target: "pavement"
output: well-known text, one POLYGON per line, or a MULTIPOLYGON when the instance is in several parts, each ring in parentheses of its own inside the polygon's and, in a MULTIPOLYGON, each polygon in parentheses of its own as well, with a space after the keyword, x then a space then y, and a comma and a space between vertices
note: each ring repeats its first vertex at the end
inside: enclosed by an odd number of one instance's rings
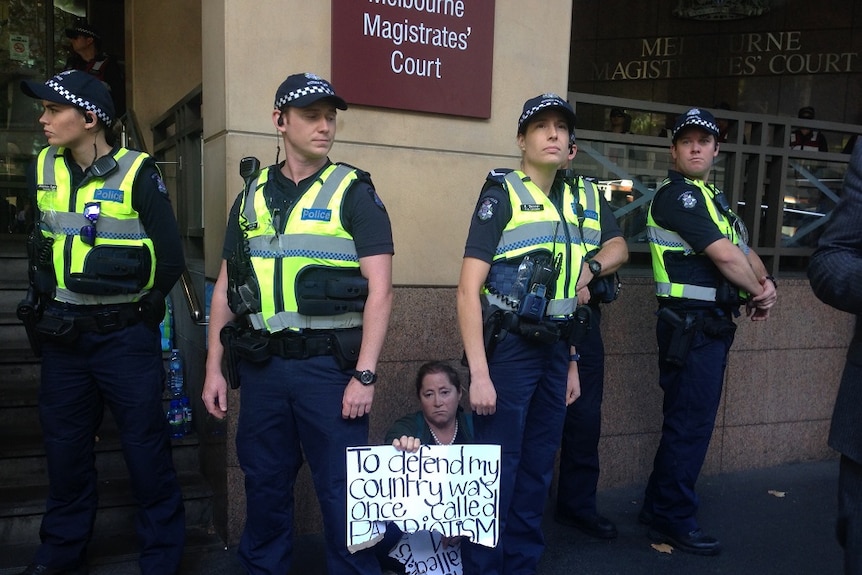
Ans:
MULTIPOLYGON (((699 522, 705 532, 722 540, 723 552, 715 557, 696 556, 676 551, 664 552, 653 547, 646 535, 646 528, 637 521, 643 485, 636 485, 599 491, 599 511, 617 524, 619 538, 609 541, 593 539, 570 527, 558 525, 547 512, 544 527, 547 545, 536 575, 684 575, 826 575, 842 573, 842 554, 834 536, 838 464, 837 460, 800 463, 700 478, 697 487, 701 500, 699 522)), ((235 556, 235 551, 217 543, 188 547, 181 573, 185 575, 246 575, 235 556)), ((322 536, 304 536, 297 539, 294 563, 290 575, 325 574, 322 536)), ((91 575, 139 575, 135 557, 100 559, 95 557, 90 570, 91 575)), ((10 575, 20 570, 1 570, 0 575, 10 575)))

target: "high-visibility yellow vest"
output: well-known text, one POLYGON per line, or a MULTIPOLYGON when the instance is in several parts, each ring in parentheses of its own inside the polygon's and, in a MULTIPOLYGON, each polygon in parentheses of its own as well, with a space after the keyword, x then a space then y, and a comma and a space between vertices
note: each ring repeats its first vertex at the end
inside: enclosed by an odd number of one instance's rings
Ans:
MULTIPOLYGON (((647 218, 647 234, 649 242, 657 297, 665 298, 681 298, 715 303, 719 282, 726 281, 714 263, 704 254, 695 252, 693 248, 675 232, 663 228, 655 222, 651 203, 647 218), (686 257, 686 262, 675 265, 669 265, 669 258, 686 257)), ((713 187, 700 180, 691 180, 686 177, 685 182, 701 191, 705 206, 712 220, 724 236, 737 246, 744 247, 729 218, 720 210, 715 198, 718 191, 713 187)), ((740 297, 745 298, 748 294, 740 290, 740 297)), ((663 182, 662 187, 669 184, 671 180, 667 179, 663 182)))
POLYGON ((245 235, 252 269, 259 288, 258 309, 252 309, 248 317, 253 329, 275 333, 283 330, 348 328, 362 325, 362 313, 356 311, 327 316, 310 316, 299 313, 296 281, 303 271, 311 269, 350 270, 359 275, 359 262, 353 238, 341 223, 342 204, 346 191, 359 178, 356 168, 341 164, 332 164, 323 170, 319 177, 300 197, 286 214, 273 214, 267 203, 266 185, 272 174, 273 167, 263 169, 251 184, 240 206, 240 227, 245 235))
POLYGON ((492 270, 483 291, 488 299, 506 308, 505 300, 498 302, 499 295, 506 296, 511 290, 514 277, 512 273, 497 273, 496 268, 517 268, 525 256, 543 255, 549 258, 552 266, 557 256, 561 256, 561 268, 554 287, 554 293, 546 308, 545 315, 551 318, 564 318, 574 314, 577 303, 576 284, 582 268, 585 252, 578 228, 577 199, 569 185, 564 183, 562 209, 558 210, 549 197, 521 171, 510 171, 505 176, 502 183, 507 191, 512 208, 512 216, 503 231, 492 261, 492 270))
POLYGON ((149 155, 120 147, 111 154, 117 165, 102 177, 93 177, 90 172, 77 189, 72 190, 72 179, 62 147, 48 146, 37 157, 36 178, 36 201, 41 214, 39 228, 44 236, 53 239, 52 260, 57 283, 55 298, 60 301, 83 305, 132 302, 153 286, 156 266, 155 252, 152 241, 146 234, 138 214, 132 206, 133 186, 136 177, 149 155), (81 229, 88 225, 95 226, 95 238, 92 246, 82 240, 81 229), (98 218, 93 223, 83 215, 87 204, 98 204, 98 218))

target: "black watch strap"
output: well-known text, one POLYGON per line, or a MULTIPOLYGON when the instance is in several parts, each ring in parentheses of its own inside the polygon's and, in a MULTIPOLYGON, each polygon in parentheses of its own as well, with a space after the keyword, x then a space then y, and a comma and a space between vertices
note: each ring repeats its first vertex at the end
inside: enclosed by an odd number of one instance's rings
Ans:
POLYGON ((369 370, 354 370, 353 377, 359 381, 364 385, 370 385, 374 384, 377 380, 377 374, 369 370))

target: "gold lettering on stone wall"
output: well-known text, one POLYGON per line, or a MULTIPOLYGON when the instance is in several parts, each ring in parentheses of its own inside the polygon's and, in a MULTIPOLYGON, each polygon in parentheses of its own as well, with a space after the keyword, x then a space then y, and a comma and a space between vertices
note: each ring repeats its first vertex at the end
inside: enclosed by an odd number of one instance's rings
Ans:
POLYGON ((628 60, 597 62, 593 64, 593 79, 598 81, 651 80, 682 78, 751 76, 762 75, 804 75, 860 72, 859 52, 805 52, 802 31, 780 31, 763 33, 747 33, 714 37, 717 50, 705 55, 702 50, 703 38, 697 37, 698 53, 690 55, 686 53, 687 38, 680 36, 645 38, 640 40, 639 57, 628 60))

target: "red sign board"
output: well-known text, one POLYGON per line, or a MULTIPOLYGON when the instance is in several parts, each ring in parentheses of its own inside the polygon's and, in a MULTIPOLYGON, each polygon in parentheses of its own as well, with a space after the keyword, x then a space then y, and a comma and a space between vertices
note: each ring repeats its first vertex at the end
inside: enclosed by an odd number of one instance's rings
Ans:
POLYGON ((483 118, 490 118, 493 48, 494 0, 332 0, 332 81, 339 95, 352 104, 483 118))

